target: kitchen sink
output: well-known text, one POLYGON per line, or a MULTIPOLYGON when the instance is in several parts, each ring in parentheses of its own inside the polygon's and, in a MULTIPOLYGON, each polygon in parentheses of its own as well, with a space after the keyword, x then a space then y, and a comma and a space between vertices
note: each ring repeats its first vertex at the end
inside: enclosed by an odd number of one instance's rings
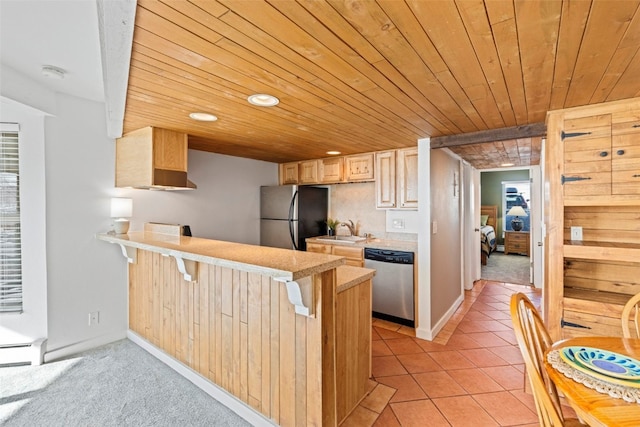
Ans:
POLYGON ((317 241, 336 242, 336 241, 340 242, 353 244, 354 243, 364 241, 368 239, 366 237, 352 236, 344 236, 340 235, 342 236, 327 236, 317 237, 316 239, 317 241))

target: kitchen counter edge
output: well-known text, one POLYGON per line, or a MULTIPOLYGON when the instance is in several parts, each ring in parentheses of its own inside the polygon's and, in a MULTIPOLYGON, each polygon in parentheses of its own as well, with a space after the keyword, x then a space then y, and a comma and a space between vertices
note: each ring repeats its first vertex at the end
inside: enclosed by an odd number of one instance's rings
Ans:
POLYGON ((158 233, 140 232, 131 232, 121 235, 105 233, 96 234, 97 239, 139 249, 146 250, 180 258, 264 275, 289 281, 296 280, 339 267, 345 264, 345 258, 337 256, 245 244, 192 237, 167 235, 158 233))
POLYGON ((336 291, 339 293, 358 285, 367 280, 372 279, 377 270, 359 267, 344 265, 346 266, 341 266, 336 269, 337 277, 337 286, 336 291))
POLYGON ((330 239, 330 236, 318 236, 304 239, 308 243, 343 246, 350 247, 356 247, 367 248, 384 249, 411 252, 417 253, 417 242, 413 241, 409 241, 385 239, 374 238, 356 242, 346 242, 338 240, 330 241, 325 239, 330 239))

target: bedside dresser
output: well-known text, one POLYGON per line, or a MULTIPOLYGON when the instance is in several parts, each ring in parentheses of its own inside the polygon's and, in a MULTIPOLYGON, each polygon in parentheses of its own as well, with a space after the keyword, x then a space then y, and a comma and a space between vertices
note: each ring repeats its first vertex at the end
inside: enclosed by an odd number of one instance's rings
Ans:
POLYGON ((522 231, 519 232, 515 231, 505 231, 504 254, 507 255, 510 253, 514 253, 523 254, 530 257, 530 233, 522 231))

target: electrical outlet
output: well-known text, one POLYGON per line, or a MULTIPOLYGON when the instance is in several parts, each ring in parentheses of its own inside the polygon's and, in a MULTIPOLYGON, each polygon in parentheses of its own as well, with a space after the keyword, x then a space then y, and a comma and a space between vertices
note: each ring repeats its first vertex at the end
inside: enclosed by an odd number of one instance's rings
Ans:
POLYGON ((576 226, 572 226, 571 229, 571 240, 576 241, 581 241, 583 238, 582 227, 576 226))
POLYGON ((94 311, 96 312, 90 312, 88 316, 88 325, 91 326, 95 325, 99 323, 99 311, 94 311))
POLYGON ((404 229, 405 227, 404 221, 405 220, 396 218, 392 220, 392 227, 396 229, 404 229))

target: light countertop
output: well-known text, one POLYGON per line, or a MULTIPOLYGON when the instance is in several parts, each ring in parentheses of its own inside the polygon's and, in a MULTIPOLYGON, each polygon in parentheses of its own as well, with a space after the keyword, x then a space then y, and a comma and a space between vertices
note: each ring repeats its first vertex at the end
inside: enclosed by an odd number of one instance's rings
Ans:
POLYGON ((417 253, 417 242, 413 241, 409 241, 385 239, 373 238, 355 242, 348 242, 337 240, 328 241, 323 239, 330 239, 330 236, 319 236, 305 239, 307 243, 325 244, 356 247, 385 249, 412 252, 417 253))
POLYGON ((375 274, 376 270, 372 269, 345 265, 346 266, 341 266, 336 269, 337 281, 337 293, 342 292, 354 286, 358 285, 364 281, 372 278, 375 274))
POLYGON ((96 236, 100 240, 186 259, 240 270, 288 280, 296 280, 326 271, 344 265, 346 258, 330 255, 251 245, 192 237, 178 236, 145 232, 131 232, 121 235, 103 233, 96 236))

